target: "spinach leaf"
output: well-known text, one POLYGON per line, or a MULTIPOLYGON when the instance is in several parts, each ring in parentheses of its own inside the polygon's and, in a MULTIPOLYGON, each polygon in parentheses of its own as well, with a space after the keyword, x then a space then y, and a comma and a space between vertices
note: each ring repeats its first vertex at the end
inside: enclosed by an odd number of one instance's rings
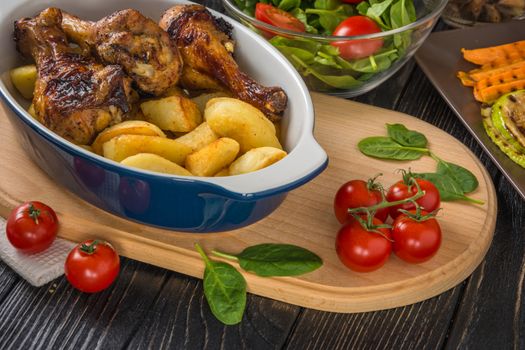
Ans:
POLYGON ((446 175, 454 179, 461 189, 463 193, 468 193, 473 191, 477 188, 479 184, 477 179, 474 174, 465 168, 461 166, 448 162, 439 159, 437 166, 437 173, 446 175))
POLYGON ((341 1, 339 0, 315 0, 314 4, 314 8, 316 9, 327 10, 331 10, 335 9, 341 5, 341 1))
POLYGON ((385 29, 390 29, 381 16, 384 14, 391 5, 393 1, 394 0, 384 0, 384 1, 373 4, 368 8, 365 15, 376 21, 379 25, 385 29))
POLYGON ((308 23, 308 20, 306 14, 303 9, 299 8, 294 8, 290 13, 305 25, 305 29, 307 33, 317 34, 318 30, 312 25, 308 23))
POLYGON ((419 173, 414 175, 415 177, 424 179, 429 181, 433 183, 439 191, 441 200, 446 201, 451 201, 468 198, 464 194, 462 190, 460 185, 451 177, 445 174, 431 173, 419 173))
POLYGON ((389 137, 376 136, 374 137, 368 137, 361 140, 358 144, 359 150, 365 155, 383 159, 406 160, 413 160, 418 159, 422 156, 429 153, 429 150, 425 148, 413 147, 409 147, 401 145, 389 137))
POLYGON ((211 261, 206 255, 199 245, 195 243, 195 246, 205 263, 205 268, 203 280, 204 290, 204 294, 212 312, 217 319, 227 325, 233 325, 239 323, 242 319, 246 303, 246 282, 244 278, 234 267, 227 263, 211 261))
POLYGON ((247 271, 252 272, 259 276, 265 277, 278 276, 295 276, 304 274, 315 270, 322 266, 323 263, 320 257, 310 251, 298 246, 286 244, 278 244, 269 243, 252 246, 244 249, 240 254, 234 255, 213 251, 215 255, 230 259, 237 259, 241 268, 247 271))
POLYGON ((363 84, 350 75, 329 75, 323 74, 313 67, 308 65, 295 55, 290 56, 292 63, 298 67, 300 71, 302 71, 303 76, 311 74, 324 83, 335 88, 346 89, 352 88, 363 84))
POLYGON ((365 73, 377 73, 385 70, 389 68, 392 62, 390 58, 390 55, 398 51, 394 49, 365 58, 357 60, 349 64, 354 71, 365 73))
POLYGON ((387 124, 387 132, 390 137, 395 141, 400 144, 404 146, 415 147, 426 147, 428 142, 427 138, 422 133, 412 130, 407 129, 404 125, 400 124, 387 124))
POLYGON ((351 7, 347 5, 341 5, 334 9, 306 9, 305 12, 307 14, 314 14, 319 16, 319 23, 326 32, 327 34, 331 34, 340 23, 347 18, 352 15, 353 11, 351 7))
POLYGON ((283 10, 286 11, 291 11, 292 9, 299 8, 301 4, 301 0, 283 0, 278 4, 278 8, 283 10))

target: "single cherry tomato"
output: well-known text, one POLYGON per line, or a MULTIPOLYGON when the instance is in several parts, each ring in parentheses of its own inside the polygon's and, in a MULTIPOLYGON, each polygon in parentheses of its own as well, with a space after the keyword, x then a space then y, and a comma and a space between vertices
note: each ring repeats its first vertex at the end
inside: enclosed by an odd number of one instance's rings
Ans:
POLYGON ((88 240, 76 246, 67 256, 64 268, 66 279, 76 288, 83 292, 92 293, 98 292, 107 288, 116 278, 119 272, 120 266, 119 256, 111 245, 106 242, 94 240, 88 240))
MULTIPOLYGON (((383 38, 377 38, 375 39, 362 39, 338 41, 332 42, 331 44, 339 49, 340 55, 343 58, 350 60, 364 58, 374 54, 383 46, 383 38)), ((351 16, 342 21, 336 28, 333 33, 334 36, 353 36, 377 33, 381 32, 380 27, 371 18, 364 16, 351 16)))
MULTIPOLYGON (((439 191, 432 182, 421 179, 416 179, 417 182, 421 190, 425 191, 425 195, 415 201, 426 211, 431 212, 437 210, 440 206, 440 198, 439 191)), ((386 199, 390 202, 405 199, 414 196, 417 192, 417 187, 413 184, 407 184, 406 180, 401 180, 390 187, 386 195, 386 199)), ((406 203, 390 207, 390 216, 394 219, 402 213, 398 211, 399 209, 410 210, 415 209, 415 205, 411 202, 406 203)))
MULTIPOLYGON (((390 229, 384 228, 378 228, 379 233, 369 231, 363 227, 359 221, 354 218, 348 221, 339 231, 336 238, 336 251, 342 263, 352 270, 360 272, 369 272, 377 269, 384 265, 390 255, 392 248, 392 242, 389 240, 391 236, 390 229)), ((373 218, 373 224, 378 225, 383 224, 378 218, 373 218)))
POLYGON ((262 3, 256 3, 255 14, 256 19, 274 26, 292 31, 299 32, 305 32, 305 25, 299 20, 295 17, 289 13, 285 11, 268 4, 262 3))
POLYGON ((30 254, 40 252, 48 248, 52 243, 56 236, 58 228, 58 219, 56 213, 47 205, 37 201, 32 201, 20 205, 11 212, 8 218, 6 226, 6 234, 8 239, 13 246, 22 252, 30 254))
MULTIPOLYGON (((393 248, 395 254, 403 260, 412 263, 419 263, 427 261, 435 255, 441 244, 441 230, 438 221, 434 218, 428 218, 422 221, 418 221, 411 217, 401 213, 394 221, 392 231, 392 237, 394 241, 393 248)), ((422 211, 421 214, 423 216, 428 215, 428 212, 422 211)), ((416 210, 411 210, 410 214, 416 214, 416 210)))
MULTIPOLYGON (((380 203, 382 200, 382 194, 378 187, 373 183, 373 179, 366 182, 362 180, 351 180, 340 187, 335 196, 334 201, 334 209, 335 215, 339 222, 343 224, 352 217, 348 212, 348 208, 368 207, 380 203)), ((376 211, 375 216, 382 221, 386 220, 389 211, 387 207, 376 211)))

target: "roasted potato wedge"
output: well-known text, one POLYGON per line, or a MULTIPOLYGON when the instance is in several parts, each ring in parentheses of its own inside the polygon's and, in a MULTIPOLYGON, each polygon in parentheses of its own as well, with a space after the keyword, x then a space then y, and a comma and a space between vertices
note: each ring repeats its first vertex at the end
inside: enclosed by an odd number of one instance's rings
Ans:
POLYGON ((158 155, 149 153, 140 153, 135 155, 128 157, 121 161, 121 164, 132 167, 161 173, 185 176, 191 176, 192 174, 187 170, 183 167, 158 155))
POLYGON ((10 72, 10 77, 13 84, 23 97, 27 99, 32 99, 35 87, 35 83, 37 78, 37 70, 35 65, 27 65, 12 69, 10 72))
POLYGON ((229 168, 229 175, 235 175, 247 173, 259 170, 268 166, 284 158, 288 154, 284 151, 273 147, 260 147, 251 149, 232 163, 229 168))
POLYGON ((156 154, 168 160, 176 163, 182 166, 186 159, 186 157, 193 151, 189 146, 182 144, 175 140, 157 136, 132 135, 128 134, 114 137, 103 144, 103 156, 119 162, 128 157, 141 153, 151 153, 156 154))
POLYGON ((200 176, 212 176, 219 172, 222 169, 228 166, 236 157, 239 152, 240 147, 238 142, 230 138, 220 138, 198 151, 191 154, 186 158, 186 167, 193 175, 200 176))
POLYGON ((192 148, 193 152, 197 151, 216 140, 220 137, 212 130, 206 122, 203 122, 197 127, 192 131, 176 139, 179 142, 189 146, 192 148))
POLYGON ((125 121, 112 126, 102 131, 96 138, 92 145, 93 150, 98 154, 104 153, 102 147, 104 143, 117 136, 129 134, 138 135, 153 136, 166 137, 163 131, 157 126, 151 123, 145 121, 137 120, 128 120, 130 121, 125 121))
POLYGON ((275 133, 275 128, 272 122, 267 119, 261 111, 247 103, 237 99, 229 98, 213 98, 207 104, 205 111, 205 119, 213 131, 223 137, 228 137, 236 140, 240 145, 240 152, 244 153, 253 148, 263 147, 267 146, 282 149, 278 139, 275 133))
POLYGON ((214 98, 225 97, 232 97, 227 92, 223 91, 218 91, 220 92, 205 93, 197 96, 191 99, 193 100, 197 105, 203 115, 208 101, 214 98))
POLYGON ((222 177, 231 175, 229 174, 229 170, 228 168, 224 168, 218 172, 213 176, 216 177, 222 177))
POLYGON ((140 107, 144 115, 146 120, 160 127, 161 129, 176 132, 189 132, 199 125, 202 121, 202 116, 196 104, 191 99, 178 95, 172 95, 172 96, 151 100, 141 103, 140 107))

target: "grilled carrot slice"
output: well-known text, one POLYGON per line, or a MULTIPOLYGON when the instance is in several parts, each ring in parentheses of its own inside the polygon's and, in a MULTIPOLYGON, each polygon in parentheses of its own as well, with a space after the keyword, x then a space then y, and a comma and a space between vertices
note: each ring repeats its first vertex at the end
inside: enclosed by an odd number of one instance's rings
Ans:
POLYGON ((525 67, 522 68, 512 69, 501 72, 502 73, 492 75, 486 78, 479 81, 474 85, 477 90, 482 90, 491 86, 504 84, 509 83, 513 81, 524 80, 525 78, 525 67))
POLYGON ((525 69, 525 60, 520 61, 510 65, 496 68, 487 70, 479 69, 475 69, 468 72, 458 72, 457 76, 461 81, 463 85, 468 86, 474 86, 478 82, 485 79, 501 74, 509 70, 516 70, 525 69))
POLYGON ((525 79, 517 80, 502 84, 495 85, 479 90, 474 87, 474 95, 475 99, 481 102, 490 103, 494 101, 499 97, 507 93, 521 89, 525 89, 525 79))
POLYGON ((462 49, 463 57, 468 61, 480 65, 489 65, 492 67, 503 64, 505 62, 514 62, 517 60, 521 60, 525 59, 525 40, 507 44, 490 47, 471 50, 462 49))

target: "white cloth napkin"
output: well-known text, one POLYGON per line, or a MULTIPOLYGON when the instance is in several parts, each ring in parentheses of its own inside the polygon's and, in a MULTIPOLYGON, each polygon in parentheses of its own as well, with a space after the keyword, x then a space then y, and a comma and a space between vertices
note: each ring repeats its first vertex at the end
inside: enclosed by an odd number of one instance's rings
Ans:
POLYGON ((64 272, 64 265, 66 257, 76 244, 67 240, 56 238, 50 247, 42 252, 34 254, 24 254, 15 249, 8 240, 5 231, 6 221, 0 216, 0 259, 10 266, 16 272, 33 286, 39 287, 61 276, 64 272))

